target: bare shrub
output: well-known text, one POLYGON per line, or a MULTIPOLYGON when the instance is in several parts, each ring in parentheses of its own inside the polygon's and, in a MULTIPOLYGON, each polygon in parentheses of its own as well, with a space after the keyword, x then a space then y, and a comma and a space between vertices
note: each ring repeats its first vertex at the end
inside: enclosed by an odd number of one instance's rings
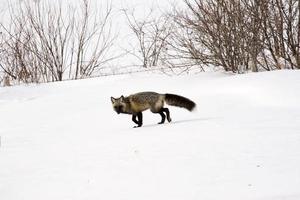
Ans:
POLYGON ((173 38, 173 44, 176 44, 175 49, 179 49, 183 53, 182 56, 191 60, 194 64, 210 66, 219 66, 223 67, 225 71, 242 72, 245 66, 247 67, 250 55, 247 50, 248 42, 247 36, 249 33, 245 24, 247 20, 248 24, 250 21, 245 14, 245 6, 241 3, 237 1, 229 1, 223 0, 219 1, 211 0, 203 1, 191 0, 184 0, 187 10, 184 12, 176 10, 176 13, 173 15, 176 23, 182 31, 173 38), (185 31, 185 35, 181 33, 185 31))
POLYGON ((204 1, 196 0, 183 0, 186 7, 182 9, 175 8, 171 15, 175 24, 172 34, 168 38, 168 56, 171 66, 178 66, 198 65, 202 70, 204 66, 212 67, 220 67, 227 71, 242 73, 250 70, 254 72, 264 70, 268 70, 290 68, 294 69, 299 68, 300 48, 299 46, 300 42, 299 1, 295 0, 235 0, 231 1, 225 0, 208 0, 204 1))
POLYGON ((269 63, 273 65, 278 69, 291 68, 291 69, 300 68, 300 4, 298 0, 264 0, 264 6, 261 11, 265 20, 263 22, 263 28, 265 39, 265 49, 269 56, 273 60, 269 60, 269 63))

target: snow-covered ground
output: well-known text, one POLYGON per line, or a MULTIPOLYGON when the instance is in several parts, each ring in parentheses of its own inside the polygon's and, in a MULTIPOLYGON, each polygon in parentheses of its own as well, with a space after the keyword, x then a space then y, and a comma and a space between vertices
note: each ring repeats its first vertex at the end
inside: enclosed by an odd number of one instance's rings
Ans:
POLYGON ((35 85, 0 88, 0 134, 1 138, 0 157, 0 200, 97 200, 101 199, 110 200, 249 200, 300 200, 300 71, 276 71, 271 72, 240 75, 232 75, 217 73, 203 73, 198 75, 169 77, 164 75, 144 74, 105 77, 85 80, 35 85), (156 125, 161 116, 145 111, 144 116, 144 124, 142 128, 133 129, 133 123, 129 115, 117 115, 112 109, 109 97, 149 90, 164 93, 176 93, 190 98, 197 103, 197 111, 191 113, 179 108, 170 107, 172 124, 156 125))

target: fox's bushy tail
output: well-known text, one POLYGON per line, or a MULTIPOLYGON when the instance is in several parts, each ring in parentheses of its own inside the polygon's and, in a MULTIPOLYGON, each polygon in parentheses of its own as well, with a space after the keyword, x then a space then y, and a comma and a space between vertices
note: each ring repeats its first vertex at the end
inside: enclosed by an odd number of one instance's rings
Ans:
POLYGON ((181 107, 185 108, 190 111, 194 111, 193 110, 196 106, 196 104, 191 100, 185 97, 174 94, 167 94, 169 93, 165 94, 165 102, 169 105, 174 106, 181 107))

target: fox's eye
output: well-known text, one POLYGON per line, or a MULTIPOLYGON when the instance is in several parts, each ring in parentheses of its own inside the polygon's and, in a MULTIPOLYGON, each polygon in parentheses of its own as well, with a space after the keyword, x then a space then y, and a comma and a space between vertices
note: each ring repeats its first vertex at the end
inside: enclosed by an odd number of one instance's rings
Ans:
POLYGON ((115 108, 114 106, 115 110, 121 110, 122 108, 122 106, 115 106, 115 108))

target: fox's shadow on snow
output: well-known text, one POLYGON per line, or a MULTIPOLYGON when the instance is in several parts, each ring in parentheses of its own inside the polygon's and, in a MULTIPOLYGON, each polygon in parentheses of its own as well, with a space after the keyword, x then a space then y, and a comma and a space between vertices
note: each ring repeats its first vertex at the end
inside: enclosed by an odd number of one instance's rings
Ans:
POLYGON ((167 123, 167 122, 163 124, 150 124, 144 125, 141 127, 139 128, 154 127, 159 126, 163 126, 175 124, 186 123, 193 122, 202 121, 206 121, 215 119, 217 118, 195 118, 193 119, 180 120, 169 122, 171 123, 167 123))

